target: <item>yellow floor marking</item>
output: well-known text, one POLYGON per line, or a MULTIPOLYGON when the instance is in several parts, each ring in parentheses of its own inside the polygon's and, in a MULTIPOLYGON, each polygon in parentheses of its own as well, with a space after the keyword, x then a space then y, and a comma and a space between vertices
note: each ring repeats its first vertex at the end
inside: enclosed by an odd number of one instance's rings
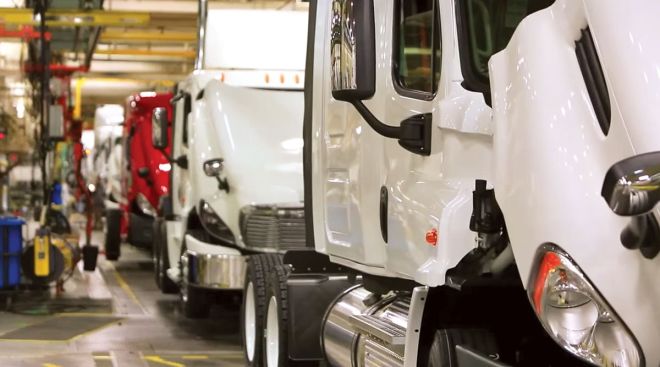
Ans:
POLYGON ((100 356, 94 356, 93 359, 96 360, 111 360, 112 358, 111 356, 107 355, 104 355, 100 356))
POLYGON ((205 355, 184 355, 183 354, 182 359, 187 360, 205 360, 209 359, 209 356, 205 355))
POLYGON ((144 356, 143 359, 147 361, 156 363, 171 367, 186 367, 185 365, 180 363, 169 361, 164 359, 159 356, 155 356, 151 355, 153 356, 144 356))
POLYGON ((124 291, 142 310, 146 314, 147 314, 146 310, 132 289, 112 264, 109 264, 113 267, 111 268, 116 280, 120 286, 124 291))
POLYGON ((62 313, 57 313, 53 314, 54 316, 73 317, 108 317, 117 316, 112 313, 108 312, 97 312, 99 313, 91 312, 66 312, 62 313))
POLYGON ((55 364, 48 363, 44 363, 43 362, 42 367, 62 367, 62 366, 55 364))

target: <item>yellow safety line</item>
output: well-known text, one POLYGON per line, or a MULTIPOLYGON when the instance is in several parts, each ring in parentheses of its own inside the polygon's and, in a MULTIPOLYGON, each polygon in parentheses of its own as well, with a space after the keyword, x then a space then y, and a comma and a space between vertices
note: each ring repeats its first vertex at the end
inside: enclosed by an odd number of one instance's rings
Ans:
POLYGON ((143 359, 147 361, 156 363, 171 367, 185 367, 185 365, 180 363, 175 362, 166 360, 159 356, 153 355, 149 355, 151 356, 144 356, 143 359))
POLYGON ((97 313, 91 312, 69 312, 67 313, 57 313, 53 314, 54 316, 71 317, 109 317, 118 316, 114 314, 109 312, 101 312, 97 313))
POLYGON ((209 359, 209 356, 205 355, 184 355, 183 354, 182 359, 187 360, 205 360, 209 359))
POLYGON ((132 289, 129 285, 120 274, 113 266, 112 270, 116 279, 120 286, 129 297, 130 298, 142 309, 145 314, 147 313, 146 310, 132 289))
POLYGON ((62 366, 55 364, 48 363, 44 363, 43 362, 42 367, 62 367, 62 366))

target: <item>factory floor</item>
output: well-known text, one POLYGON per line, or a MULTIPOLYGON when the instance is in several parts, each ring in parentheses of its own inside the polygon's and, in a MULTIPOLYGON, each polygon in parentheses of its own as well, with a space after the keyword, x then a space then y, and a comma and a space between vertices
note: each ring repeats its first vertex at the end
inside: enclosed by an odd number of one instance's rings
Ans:
POLYGON ((64 285, 64 292, 58 292, 52 287, 48 290, 27 290, 8 296, 4 295, 0 304, 0 366, 5 367, 170 367, 243 366, 238 320, 239 314, 237 303, 214 308, 209 319, 188 320, 179 312, 177 295, 163 295, 155 285, 150 257, 147 252, 124 245, 121 258, 118 262, 108 262, 101 255, 95 272, 82 272, 82 265, 64 285))

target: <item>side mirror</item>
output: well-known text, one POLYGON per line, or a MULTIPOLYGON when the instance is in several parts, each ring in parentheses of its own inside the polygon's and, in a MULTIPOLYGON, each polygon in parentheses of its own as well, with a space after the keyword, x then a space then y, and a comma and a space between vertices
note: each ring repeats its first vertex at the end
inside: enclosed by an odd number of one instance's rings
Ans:
POLYGON ((224 167, 224 160, 221 158, 218 159, 214 159, 208 160, 203 163, 203 167, 205 174, 209 177, 219 177, 224 167))
POLYGON ((157 149, 162 150, 167 148, 168 144, 168 122, 167 109, 163 107, 157 107, 153 109, 152 116, 152 145, 157 149))
POLYGON ((379 134, 388 138, 397 139, 402 147, 413 153, 421 155, 430 155, 431 151, 432 117, 430 113, 415 115, 402 121, 399 126, 390 126, 378 120, 364 104, 363 100, 371 98, 375 93, 376 66, 375 43, 374 0, 332 0, 331 37, 331 69, 332 95, 335 100, 351 103, 370 126, 379 134))
POLYGON ((616 163, 607 172, 601 194, 615 214, 623 216, 637 216, 647 213, 653 209, 660 200, 660 152, 653 152, 635 156, 616 163))
POLYGON ((375 29, 373 0, 354 1, 350 0, 333 0, 332 5, 331 36, 332 94, 336 100, 350 102, 372 98, 375 92, 375 29))
POLYGON ((623 246, 632 250, 639 250, 646 259, 654 259, 660 252, 660 225, 652 211, 660 199, 660 152, 653 152, 635 156, 616 163, 607 172, 601 194, 615 214, 632 217, 629 223, 623 230, 620 236, 620 240, 623 246))
POLYGON ((137 172, 138 176, 142 178, 147 178, 149 174, 149 168, 147 167, 140 167, 137 172))

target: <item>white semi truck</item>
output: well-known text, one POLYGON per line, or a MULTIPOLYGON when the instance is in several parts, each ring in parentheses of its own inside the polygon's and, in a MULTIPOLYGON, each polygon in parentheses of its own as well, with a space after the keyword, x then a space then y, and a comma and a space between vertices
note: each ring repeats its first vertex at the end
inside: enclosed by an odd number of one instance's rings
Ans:
MULTIPOLYGON (((222 297, 229 298, 232 291, 241 291, 251 262, 278 263, 284 250, 306 246, 303 200, 302 141, 303 94, 307 16, 306 11, 234 10, 210 10, 207 15, 202 9, 202 26, 205 31, 201 56, 204 61, 187 79, 179 83, 173 101, 174 109, 171 195, 163 204, 165 216, 157 222, 154 258, 157 282, 163 291, 172 292, 179 290, 184 313, 189 317, 206 317, 214 298, 222 297), (258 25, 267 32, 255 32, 253 26, 258 25)), ((158 135, 157 131, 166 131, 167 117, 157 110, 154 119, 154 145, 161 147, 167 146, 167 137, 158 135)), ((256 323, 252 312, 246 322, 256 323)))
POLYGON ((266 281, 263 362, 268 367, 326 362, 332 366, 660 366, 660 231, 658 215, 660 160, 657 115, 660 98, 658 23, 660 4, 648 1, 586 0, 311 0, 304 125, 305 200, 307 232, 315 251, 289 251, 282 264, 273 266, 266 281))

